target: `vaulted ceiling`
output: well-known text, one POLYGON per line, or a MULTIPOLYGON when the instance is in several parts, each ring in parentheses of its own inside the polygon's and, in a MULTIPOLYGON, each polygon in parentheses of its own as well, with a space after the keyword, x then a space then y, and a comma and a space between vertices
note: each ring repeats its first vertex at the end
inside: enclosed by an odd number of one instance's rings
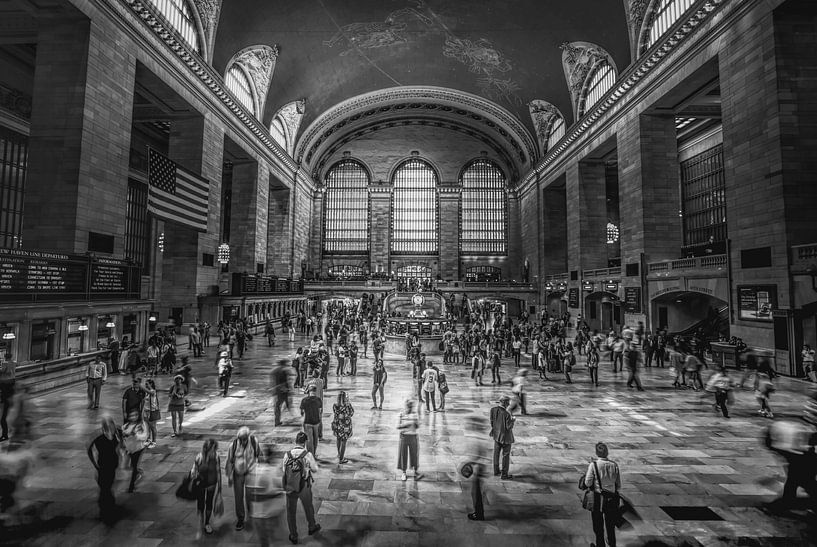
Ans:
MULTIPOLYGON (((536 99, 547 100, 560 109, 569 124, 573 121, 570 94, 563 74, 561 43, 580 41, 592 42, 606 50, 621 71, 631 60, 623 0, 509 0, 231 0, 223 3, 213 55, 214 67, 222 73, 232 56, 243 48, 255 45, 277 45, 279 52, 262 119, 267 126, 279 108, 293 100, 305 99, 304 119, 300 127, 300 161, 321 148, 302 141, 316 119, 340 140, 349 139, 355 130, 395 118, 417 117, 432 123, 451 123, 471 116, 470 129, 502 141, 502 133, 511 133, 508 156, 537 154, 525 149, 534 132, 527 103, 536 99), (415 97, 403 92, 399 97, 381 90, 404 86, 422 95, 424 88, 443 88, 444 99, 415 97), (348 120, 357 114, 366 118, 365 122, 347 125, 333 108, 344 102, 348 120), (356 109, 348 103, 367 94, 371 98, 356 109), (458 108, 452 99, 457 91, 464 92, 458 108), (364 115, 372 104, 379 111, 364 115), (486 103, 494 113, 481 111, 486 103)), ((531 164, 535 156, 516 161, 518 168, 531 164)))

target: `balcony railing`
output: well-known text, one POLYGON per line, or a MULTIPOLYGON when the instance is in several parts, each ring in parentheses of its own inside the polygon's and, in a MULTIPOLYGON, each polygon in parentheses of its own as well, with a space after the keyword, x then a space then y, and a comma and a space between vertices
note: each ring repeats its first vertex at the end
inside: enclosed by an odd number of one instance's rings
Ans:
POLYGON ((617 278, 621 277, 621 266, 617 267, 587 270, 583 270, 583 279, 604 279, 617 278))
POLYGON ((727 256, 723 254, 721 255, 715 255, 658 262, 648 264, 648 273, 653 274, 673 271, 690 270, 725 270, 727 265, 727 256))
POLYGON ((546 276, 545 279, 546 282, 558 282, 565 281, 565 282, 569 280, 569 273, 562 273, 560 274, 554 274, 546 276))

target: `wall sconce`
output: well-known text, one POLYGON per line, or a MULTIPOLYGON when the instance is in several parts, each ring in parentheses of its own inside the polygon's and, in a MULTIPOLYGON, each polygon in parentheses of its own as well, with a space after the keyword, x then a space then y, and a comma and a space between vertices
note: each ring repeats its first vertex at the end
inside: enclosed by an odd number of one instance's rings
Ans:
POLYGON ((8 326, 8 325, 4 323, 0 325, 0 329, 1 327, 3 331, 2 340, 12 340, 16 339, 16 335, 15 335, 13 327, 8 326))
POLYGON ((84 332, 89 330, 89 328, 85 321, 82 321, 78 328, 78 331, 84 332))
POLYGON ((152 310, 149 314, 148 321, 151 322, 156 322, 157 320, 157 316, 155 312, 153 311, 152 310))
POLYGON ((106 328, 113 328, 116 326, 114 321, 113 320, 109 315, 107 318, 107 321, 105 325, 106 328))
POLYGON ((223 265, 228 263, 230 258, 230 247, 228 243, 223 243, 219 245, 217 252, 217 259, 219 263, 223 265))

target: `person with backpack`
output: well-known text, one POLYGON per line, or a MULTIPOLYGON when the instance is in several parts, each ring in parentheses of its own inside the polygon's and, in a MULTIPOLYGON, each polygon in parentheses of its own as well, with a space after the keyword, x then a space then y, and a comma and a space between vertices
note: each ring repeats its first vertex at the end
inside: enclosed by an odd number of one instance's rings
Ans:
POLYGON ((319 470, 315 458, 306 448, 307 436, 305 432, 298 432, 295 439, 295 447, 285 453, 283 461, 283 475, 282 484, 286 497, 286 512, 290 543, 298 544, 297 517, 297 505, 299 498, 304 509, 308 525, 308 534, 313 535, 321 529, 321 525, 316 522, 312 496, 313 474, 319 470))
POLYGON ((233 486, 235 501, 235 509, 237 520, 235 528, 238 532, 243 530, 246 513, 245 508, 245 488, 247 477, 255 468, 261 451, 257 440, 248 427, 242 426, 238 431, 236 437, 231 441, 225 466, 225 473, 228 479, 228 486, 233 486))
POLYGON ((609 449, 605 443, 600 442, 595 445, 595 451, 597 458, 590 463, 584 477, 585 486, 591 493, 593 501, 590 505, 592 524, 596 539, 595 546, 600 547, 605 547, 605 530, 607 537, 607 546, 616 547, 615 527, 620 517, 620 500, 619 491, 621 487, 620 471, 616 463, 608 459, 609 449))

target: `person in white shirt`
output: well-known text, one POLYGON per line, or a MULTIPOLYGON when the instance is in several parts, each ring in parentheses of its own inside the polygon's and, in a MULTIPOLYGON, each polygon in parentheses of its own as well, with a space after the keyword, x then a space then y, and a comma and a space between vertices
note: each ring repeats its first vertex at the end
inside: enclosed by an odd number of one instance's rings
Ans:
POLYGON ((615 525, 619 517, 619 511, 620 499, 618 494, 621 487, 621 482, 619 469, 616 463, 608 459, 609 451, 606 444, 599 442, 595 447, 596 459, 589 464, 585 477, 585 483, 588 489, 594 492, 595 500, 591 514, 593 528, 596 538, 596 547, 605 547, 605 530, 607 535, 607 546, 616 547, 615 525))
POLYGON ((425 398, 427 412, 431 411, 432 407, 434 412, 437 412, 437 409, 435 395, 435 391, 437 387, 437 371, 432 368, 432 362, 426 362, 426 370, 422 373, 423 386, 423 390, 425 398))
POLYGON ((102 385, 107 381, 107 367, 105 363, 101 361, 100 357, 97 355, 93 362, 89 363, 86 373, 88 409, 98 409, 102 385))
POLYGON ((308 534, 313 535, 321 529, 320 524, 316 523, 312 494, 312 475, 318 471, 318 465, 312 454, 306 450, 307 434, 300 431, 296 436, 295 441, 296 446, 285 454, 282 465, 284 472, 283 487, 286 494, 286 511, 289 534, 289 540, 294 544, 298 543, 297 520, 297 503, 300 498, 308 524, 308 534), (303 485, 292 485, 287 483, 287 465, 292 460, 297 460, 302 465, 303 485))

